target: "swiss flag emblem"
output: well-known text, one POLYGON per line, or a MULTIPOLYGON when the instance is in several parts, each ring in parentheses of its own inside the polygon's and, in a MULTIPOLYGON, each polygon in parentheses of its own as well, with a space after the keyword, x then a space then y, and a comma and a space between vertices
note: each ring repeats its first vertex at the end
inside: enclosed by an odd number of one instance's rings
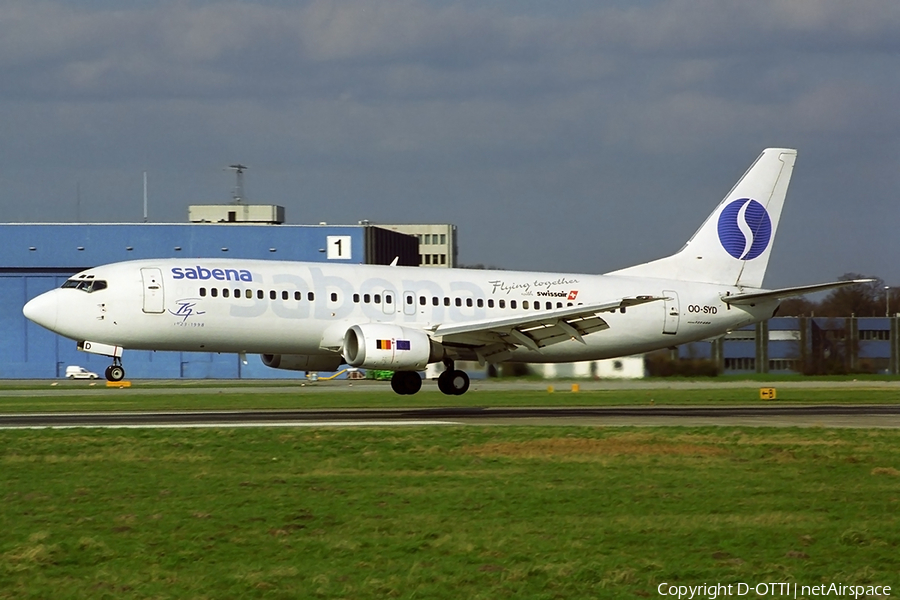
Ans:
POLYGON ((577 290, 573 290, 575 291, 570 291, 568 295, 567 300, 571 301, 576 299, 578 292, 577 290))

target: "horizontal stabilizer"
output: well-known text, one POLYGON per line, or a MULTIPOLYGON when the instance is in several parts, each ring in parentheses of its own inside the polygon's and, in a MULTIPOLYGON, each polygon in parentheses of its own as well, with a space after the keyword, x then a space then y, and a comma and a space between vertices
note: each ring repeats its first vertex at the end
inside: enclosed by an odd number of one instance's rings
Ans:
POLYGON ((874 281, 873 279, 859 279, 857 280, 852 280, 780 289, 746 293, 721 297, 722 301, 731 305, 751 305, 764 300, 784 299, 789 297, 800 296, 808 294, 857 284, 868 283, 874 281))

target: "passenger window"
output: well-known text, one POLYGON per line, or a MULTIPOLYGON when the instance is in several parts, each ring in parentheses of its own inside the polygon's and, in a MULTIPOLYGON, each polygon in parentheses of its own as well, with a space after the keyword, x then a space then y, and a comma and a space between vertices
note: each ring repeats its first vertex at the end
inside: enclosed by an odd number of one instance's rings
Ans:
POLYGON ((450 306, 450 301, 449 297, 444 297, 444 306, 450 306))
POLYGON ((551 310, 552 308, 552 302, 547 302, 545 303, 545 307, 547 310, 551 310))
POLYGON ((365 304, 366 303, 370 303, 370 302, 371 297, 370 294, 364 294, 363 299, 365 304))
POLYGON ((425 296, 420 296, 419 300, 419 304, 422 306, 425 306, 427 301, 425 296))
POLYGON ((211 297, 216 297, 218 296, 218 292, 217 288, 211 288, 210 293, 211 297))
POLYGON ((260 299, 264 299, 264 294, 263 290, 257 290, 257 298, 260 299))
POLYGON ((528 309, 529 307, 529 303, 526 299, 526 301, 523 301, 522 304, 523 309, 528 309))
POLYGON ((375 304, 380 304, 381 302, 381 295, 379 294, 375 294, 373 298, 375 304))
POLYGON ((295 291, 294 294, 294 300, 297 301, 301 301, 302 299, 302 293, 298 291, 295 291))
POLYGON ((353 302, 355 303, 359 303, 360 301, 360 295, 358 294, 353 294, 353 302))
POLYGON ((223 298, 227 298, 230 296, 230 292, 228 288, 223 288, 222 292, 222 296, 223 298))
POLYGON ((462 301, 460 298, 456 298, 455 301, 455 305, 458 307, 462 306, 462 301))
POLYGON ((510 308, 512 309, 516 309, 517 307, 517 301, 515 300, 511 300, 510 303, 510 308))
POLYGON ((285 290, 286 291, 282 291, 281 297, 282 295, 282 300, 288 300, 289 298, 289 292, 285 290))
POLYGON ((245 292, 245 297, 248 299, 252 299, 253 295, 252 290, 248 289, 245 292))
POLYGON ((432 302, 433 306, 439 306, 439 298, 437 297, 432 297, 432 302))
POLYGON ((562 302, 557 302, 556 307, 558 308, 562 308, 563 305, 562 302))
POLYGON ((275 290, 270 290, 270 291, 269 295, 271 300, 273 300, 277 299, 277 295, 275 290))
POLYGON ((202 287, 199 289, 199 293, 200 297, 205 297, 207 293, 205 287, 202 287))
POLYGON ((480 298, 477 301, 477 307, 479 308, 483 308, 484 306, 484 300, 480 298))
POLYGON ((337 293, 332 292, 330 296, 332 302, 337 302, 337 301, 338 298, 337 293))
POLYGON ((392 295, 388 294, 386 294, 385 297, 385 303, 388 304, 392 304, 392 295))
POLYGON ((494 308, 494 300, 492 299, 488 299, 488 303, 487 301, 488 308, 494 308))
POLYGON ((471 298, 467 298, 466 301, 466 306, 468 307, 472 307, 473 305, 473 299, 471 298))
POLYGON ((310 302, 314 301, 314 299, 315 297, 313 292, 308 292, 307 297, 310 302))
POLYGON ((506 307, 505 304, 505 300, 501 299, 500 301, 499 299, 499 308, 503 309, 506 307))

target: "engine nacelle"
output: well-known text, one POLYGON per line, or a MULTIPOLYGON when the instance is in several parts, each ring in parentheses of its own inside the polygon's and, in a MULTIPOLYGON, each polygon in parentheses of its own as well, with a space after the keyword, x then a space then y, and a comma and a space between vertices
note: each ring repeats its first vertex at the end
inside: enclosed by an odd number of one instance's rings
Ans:
POLYGON ((340 355, 309 355, 287 354, 263 354, 261 357, 263 363, 268 367, 278 369, 302 371, 337 371, 343 360, 340 355))
POLYGON ((423 370, 429 363, 441 360, 444 354, 443 347, 422 331, 389 324, 368 323, 353 326, 345 333, 343 345, 343 357, 350 366, 356 367, 397 370, 423 370))

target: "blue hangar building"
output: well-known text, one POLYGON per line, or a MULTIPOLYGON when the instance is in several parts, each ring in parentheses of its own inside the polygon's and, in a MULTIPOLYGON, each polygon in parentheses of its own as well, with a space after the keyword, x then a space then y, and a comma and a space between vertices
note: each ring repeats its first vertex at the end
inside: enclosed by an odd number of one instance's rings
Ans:
MULTIPOLYGON (((368 224, 354 225, 213 224, 0 224, 0 329, 3 333, 0 348, 0 379, 55 378, 65 376, 66 366, 77 365, 101 374, 110 360, 106 357, 77 351, 75 342, 48 331, 26 319, 21 310, 27 301, 41 293, 60 286, 73 274, 90 267, 121 261, 154 258, 205 258, 216 257, 323 262, 337 261, 358 264, 389 264, 398 256, 400 265, 417 266, 419 262, 418 238, 368 224)), ((267 368, 258 356, 248 356, 248 364, 243 364, 235 354, 161 352, 126 350, 129 378, 284 378, 303 374, 267 368)))

